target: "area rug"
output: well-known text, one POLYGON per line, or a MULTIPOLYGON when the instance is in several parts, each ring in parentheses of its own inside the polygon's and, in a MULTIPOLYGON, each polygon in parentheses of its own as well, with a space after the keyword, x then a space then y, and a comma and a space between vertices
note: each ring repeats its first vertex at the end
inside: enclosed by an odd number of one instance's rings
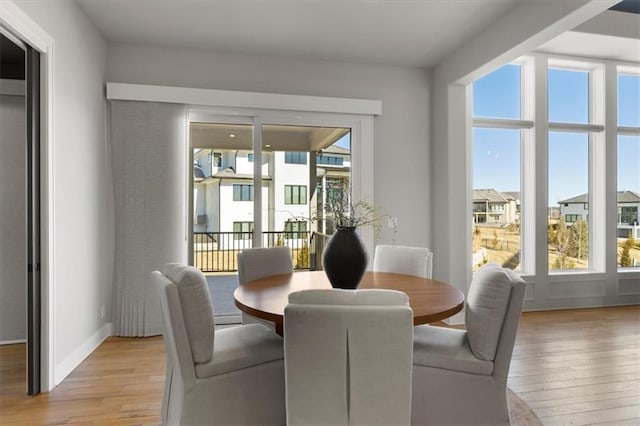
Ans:
POLYGON ((508 402, 510 413, 511 424, 514 426, 542 426, 542 423, 536 415, 527 404, 509 389, 508 392, 508 402))

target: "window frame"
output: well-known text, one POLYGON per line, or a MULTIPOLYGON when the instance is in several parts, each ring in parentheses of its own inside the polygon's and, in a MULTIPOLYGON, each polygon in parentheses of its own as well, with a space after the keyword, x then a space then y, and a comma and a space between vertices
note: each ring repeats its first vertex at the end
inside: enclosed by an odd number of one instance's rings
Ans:
MULTIPOLYGON (((484 128, 520 130, 520 247, 521 253, 520 274, 535 274, 535 262, 536 255, 535 240, 535 203, 528 201, 535 199, 535 185, 529 178, 535 176, 534 167, 530 162, 523 161, 525 155, 529 157, 535 156, 534 123, 535 105, 533 101, 534 91, 533 79, 535 72, 535 60, 533 56, 524 56, 509 63, 520 66, 520 119, 487 117, 475 117, 471 111, 472 128, 484 128)), ((486 216, 492 211, 487 207, 486 216)), ((473 138, 471 138, 471 147, 473 144, 473 138)), ((473 186, 469 192, 473 193, 473 186)))
POLYGON ((233 239, 237 241, 245 241, 253 239, 254 221, 233 221, 233 239), (249 230, 244 230, 246 224, 249 230), (236 230, 236 226, 240 228, 240 230, 236 230))
POLYGON ((284 151, 284 163, 292 165, 308 165, 307 153, 300 151, 284 151))
POLYGON ((308 221, 296 220, 286 220, 284 224, 283 231, 285 239, 297 239, 301 238, 299 234, 308 232, 308 221), (300 229, 301 225, 305 225, 303 230, 300 229), (294 233, 296 236, 294 237, 294 233))
POLYGON ((254 201, 254 184, 250 184, 232 183, 233 201, 236 202, 250 202, 254 201), (237 186, 239 189, 239 195, 237 198, 236 190, 237 186), (249 193, 245 194, 245 188, 248 188, 248 192, 249 193))
POLYGON ((284 205, 304 205, 308 204, 308 198, 307 200, 308 190, 307 185, 302 185, 284 184, 284 205), (294 197, 294 189, 297 189, 297 195, 298 196, 294 197), (304 196, 302 193, 302 188, 304 188, 304 196))
MULTIPOLYGON (((551 274, 590 272, 601 272, 605 270, 606 230, 608 225, 605 220, 606 215, 605 160, 606 139, 605 124, 608 120, 605 100, 605 77, 611 72, 604 69, 611 61, 535 53, 531 53, 509 63, 521 65, 521 119, 505 119, 473 116, 471 111, 471 122, 473 127, 520 129, 522 134, 521 143, 521 271, 521 275, 535 275, 544 271, 551 274), (541 168, 548 168, 548 135, 551 131, 558 132, 585 133, 589 135, 588 204, 596 211, 590 211, 589 236, 589 268, 585 270, 566 270, 550 272, 546 259, 549 250, 547 241, 544 245, 535 236, 542 231, 542 223, 548 228, 548 207, 540 205, 541 194, 546 200, 544 204, 548 205, 548 181, 546 173, 541 176, 541 168), (589 123, 583 123, 548 122, 548 72, 550 68, 589 72, 589 123), (544 191, 539 190, 544 185, 544 191)), ((633 66, 624 68, 624 73, 637 73, 637 69, 633 66)), ((636 129, 631 129, 635 135, 636 129)))

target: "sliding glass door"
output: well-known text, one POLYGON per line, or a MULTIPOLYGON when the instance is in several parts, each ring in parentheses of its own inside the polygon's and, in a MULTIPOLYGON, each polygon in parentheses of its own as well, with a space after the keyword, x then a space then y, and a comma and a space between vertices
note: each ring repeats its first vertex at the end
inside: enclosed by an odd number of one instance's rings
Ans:
POLYGON ((236 254, 247 247, 289 246, 295 270, 320 269, 319 253, 328 234, 333 232, 332 222, 325 209, 326 192, 333 186, 349 184, 351 171, 351 129, 346 127, 333 127, 264 122, 257 118, 216 116, 205 120, 192 120, 190 124, 190 139, 192 163, 190 215, 191 243, 190 261, 207 275, 217 320, 222 323, 239 321, 239 313, 233 304, 232 294, 237 284, 236 254))

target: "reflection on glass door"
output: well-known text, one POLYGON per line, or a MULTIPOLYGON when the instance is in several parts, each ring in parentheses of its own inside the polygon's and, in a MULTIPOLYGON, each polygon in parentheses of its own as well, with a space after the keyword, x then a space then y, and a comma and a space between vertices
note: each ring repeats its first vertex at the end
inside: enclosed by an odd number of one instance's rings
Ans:
POLYGON ((192 263, 207 275, 217 317, 235 316, 239 314, 233 303, 232 293, 237 285, 237 253, 247 248, 285 246, 290 248, 295 270, 321 269, 320 257, 326 240, 334 230, 332 218, 325 210, 327 194, 336 188, 349 187, 351 164, 349 128, 336 128, 266 124, 255 127, 252 120, 236 124, 231 120, 226 123, 191 122, 190 135, 193 159, 192 194, 192 263), (262 140, 261 149, 254 149, 254 143, 262 140), (261 138, 255 138, 254 132, 261 128, 261 138), (258 158, 261 166, 255 166, 258 158))

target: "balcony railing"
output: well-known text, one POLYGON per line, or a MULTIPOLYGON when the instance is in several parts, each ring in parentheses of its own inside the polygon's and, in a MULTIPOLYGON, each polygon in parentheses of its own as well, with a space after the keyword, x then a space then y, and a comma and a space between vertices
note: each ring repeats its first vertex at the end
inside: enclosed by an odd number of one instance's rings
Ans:
MULTIPOLYGON (((253 247, 253 232, 193 232, 193 243, 194 265, 204 272, 230 272, 237 271, 237 252, 253 247)), ((294 269, 310 269, 310 232, 287 232, 283 231, 275 232, 262 232, 262 247, 288 246, 291 251, 294 269)))

